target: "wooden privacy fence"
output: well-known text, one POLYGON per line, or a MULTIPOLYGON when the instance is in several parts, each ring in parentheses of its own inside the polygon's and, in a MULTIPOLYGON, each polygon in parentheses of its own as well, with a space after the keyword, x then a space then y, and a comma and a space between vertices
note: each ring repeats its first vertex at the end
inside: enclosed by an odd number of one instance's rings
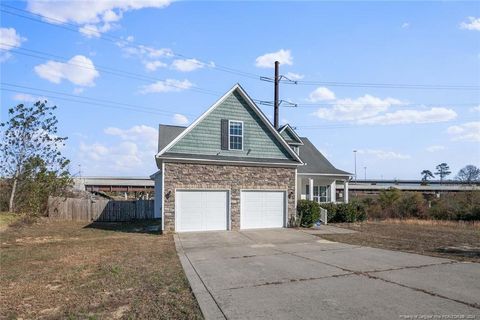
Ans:
POLYGON ((54 197, 49 197, 48 204, 48 214, 51 219, 64 220, 89 221, 105 221, 115 222, 148 219, 154 219, 154 200, 146 200, 124 201, 97 199, 99 200, 54 197))

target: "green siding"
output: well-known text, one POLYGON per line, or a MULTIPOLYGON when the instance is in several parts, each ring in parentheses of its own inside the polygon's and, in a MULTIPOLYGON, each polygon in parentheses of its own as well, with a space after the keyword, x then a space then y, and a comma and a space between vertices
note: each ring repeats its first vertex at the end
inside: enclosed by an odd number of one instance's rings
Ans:
POLYGON ((179 141, 167 151, 169 152, 195 154, 229 156, 259 158, 284 159, 292 159, 292 157, 238 92, 235 91, 229 96, 179 141), (244 125, 244 135, 243 150, 221 150, 221 119, 236 120, 243 121, 244 125))
POLYGON ((287 126, 287 128, 281 132, 282 137, 287 141, 293 141, 297 142, 297 140, 293 134, 290 131, 287 126))

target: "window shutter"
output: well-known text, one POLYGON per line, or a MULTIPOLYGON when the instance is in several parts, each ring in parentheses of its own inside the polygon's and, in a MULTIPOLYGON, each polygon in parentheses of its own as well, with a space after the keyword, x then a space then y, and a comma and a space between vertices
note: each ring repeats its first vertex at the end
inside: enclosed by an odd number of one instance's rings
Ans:
POLYGON ((228 119, 221 119, 221 149, 224 150, 228 150, 228 143, 229 145, 228 136, 228 119))

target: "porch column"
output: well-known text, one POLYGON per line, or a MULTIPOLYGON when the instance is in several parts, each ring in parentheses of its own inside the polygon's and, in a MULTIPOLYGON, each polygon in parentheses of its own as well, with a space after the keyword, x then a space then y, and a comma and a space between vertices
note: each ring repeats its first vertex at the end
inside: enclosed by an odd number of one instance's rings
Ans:
POLYGON ((348 180, 344 180, 344 203, 348 203, 349 201, 348 195, 349 191, 348 186, 348 180))
POLYGON ((313 200, 313 185, 314 181, 313 178, 309 178, 309 199, 307 200, 313 200))
POLYGON ((330 202, 335 203, 336 201, 336 180, 335 180, 331 183, 330 188, 330 202))

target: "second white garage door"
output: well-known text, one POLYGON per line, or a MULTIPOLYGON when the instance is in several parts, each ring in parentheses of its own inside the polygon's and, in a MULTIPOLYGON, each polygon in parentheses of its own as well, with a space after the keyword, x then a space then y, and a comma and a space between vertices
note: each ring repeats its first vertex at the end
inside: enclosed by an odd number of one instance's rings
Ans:
POLYGON ((267 191, 257 190, 255 191, 241 191, 241 229, 268 228, 279 228, 284 227, 285 207, 285 191, 267 191))
POLYGON ((228 203, 228 191, 186 190, 176 191, 175 211, 176 219, 176 231, 180 232, 185 231, 202 231, 227 230, 228 227, 227 220, 229 204, 228 203))

